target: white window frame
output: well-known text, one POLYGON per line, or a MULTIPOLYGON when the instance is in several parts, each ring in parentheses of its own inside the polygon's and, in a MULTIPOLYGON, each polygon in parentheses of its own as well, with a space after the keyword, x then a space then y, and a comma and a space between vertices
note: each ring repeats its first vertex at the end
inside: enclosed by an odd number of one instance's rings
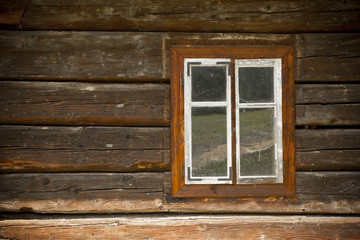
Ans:
POLYGON ((235 59, 235 97, 236 107, 235 111, 236 117, 236 162, 237 184, 250 184, 283 183, 283 154, 282 131, 282 62, 280 57, 276 59, 235 59), (240 122, 239 109, 242 108, 274 108, 274 126, 273 133, 274 131, 275 167, 275 175, 251 176, 241 176, 240 169, 240 164, 241 160, 240 155, 240 122), (273 91, 274 101, 271 103, 240 103, 239 88, 239 77, 238 68, 242 67, 273 67, 273 91))
POLYGON ((231 116, 231 76, 230 67, 231 61, 230 59, 218 58, 205 59, 199 58, 184 58, 184 73, 183 77, 184 85, 184 124, 185 146, 185 184, 232 184, 232 151, 231 116), (191 121, 191 111, 192 107, 226 107, 227 129, 227 176, 197 177, 192 176, 191 166, 192 166, 192 140, 191 128, 192 130, 191 121), (226 77, 226 101, 202 102, 192 102, 191 99, 192 90, 191 67, 190 68, 191 63, 198 65, 202 67, 207 66, 225 66, 227 70, 226 77))

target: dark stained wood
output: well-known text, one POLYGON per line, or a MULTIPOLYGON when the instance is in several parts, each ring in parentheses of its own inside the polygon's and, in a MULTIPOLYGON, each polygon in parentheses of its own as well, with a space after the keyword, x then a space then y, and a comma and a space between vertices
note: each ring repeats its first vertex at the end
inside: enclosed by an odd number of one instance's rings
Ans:
POLYGON ((71 80, 75 79, 104 81, 115 80, 168 81, 170 77, 170 57, 169 50, 171 44, 182 45, 186 44, 221 45, 296 45, 297 39, 296 35, 236 34, 226 34, 222 33, 214 34, 154 33, 94 32, 35 32, 29 31, 25 32, 16 32, 2 31, 0 35, 0 52, 3 57, 0 67, 0 78, 14 78, 44 80, 50 79, 71 80))
POLYGON ((60 125, 110 125, 133 126, 163 126, 169 125, 170 118, 169 99, 169 86, 165 84, 98 84, 67 82, 66 83, 52 82, 16 82, 6 81, 0 83, 0 123, 3 124, 60 125))
POLYGON ((133 171, 160 171, 169 170, 170 166, 169 137, 169 128, 135 128, 113 127, 51 127, 19 126, 0 126, 0 172, 58 172, 99 171, 116 172, 120 171, 124 172, 133 171))
POLYGON ((134 216, 109 216, 107 217, 95 216, 90 217, 86 216, 47 218, 28 219, 24 218, 16 219, 6 219, 0 222, 0 236, 7 239, 118 239, 161 239, 165 240, 174 238, 191 239, 301 239, 356 239, 360 238, 359 228, 360 222, 359 217, 323 216, 278 216, 216 215, 212 216, 206 215, 153 215, 149 216, 145 215, 136 215, 134 216))
POLYGON ((296 84, 295 87, 296 104, 335 104, 344 103, 360 103, 360 84, 296 84))
POLYGON ((360 196, 360 172, 296 172, 296 193, 299 194, 337 195, 355 195, 360 196))
POLYGON ((301 49, 300 55, 297 60, 297 72, 295 80, 300 81, 312 81, 316 82, 327 81, 359 81, 360 75, 358 70, 360 66, 360 34, 356 33, 357 34, 303 34, 299 36, 301 49))
MULTIPOLYGON (((61 125, 110 125, 133 126, 168 126, 170 119, 170 99, 169 86, 165 84, 97 84, 68 82, 64 83, 54 82, 23 82, 5 81, 0 83, 0 123, 4 124, 61 125)), ((304 103, 308 105, 297 105, 297 125, 345 125, 360 124, 359 120, 360 108, 358 104, 321 105, 309 103, 351 103, 358 102, 359 94, 358 84, 336 85, 297 84, 297 103, 304 103)))
MULTIPOLYGON (((4 124, 61 125, 109 125, 132 126, 168 126, 170 119, 170 99, 169 86, 165 84, 97 84, 68 82, 64 83, 54 82, 23 82, 5 81, 0 83, 0 123, 4 124)), ((325 105, 310 104, 308 105, 297 105, 297 125, 344 125, 359 124, 359 104, 325 105)), ((358 102, 359 89, 357 84, 335 85, 297 84, 297 103, 310 103, 341 102, 346 103, 358 102), (328 94, 326 89, 330 89, 328 94)))
POLYGON ((360 129, 323 129, 319 130, 307 129, 298 129, 296 132, 296 170, 305 171, 327 171, 342 170, 353 171, 360 170, 360 129))
POLYGON ((302 125, 325 126, 343 126, 360 125, 360 104, 339 104, 335 105, 296 105, 296 125, 302 125))
POLYGON ((160 34, 152 33, 141 33, 95 32, 34 32, 0 31, 0 52, 1 56, 0 73, 0 78, 4 79, 11 78, 30 79, 101 80, 105 81, 112 80, 159 80, 162 76, 162 46, 160 34))
POLYGON ((339 57, 343 56, 354 57, 358 56, 360 51, 360 47, 358 44, 360 40, 359 39, 360 33, 329 33, 327 34, 300 34, 299 37, 303 47, 300 53, 300 57, 308 58, 311 57, 317 57, 330 56, 339 57))
POLYGON ((331 170, 336 171, 360 171, 360 149, 358 150, 330 150, 308 151, 302 151, 296 152, 296 170, 301 171, 327 171, 331 170))
MULTIPOLYGON (((168 163, 169 134, 168 129, 156 128, 152 129, 142 128, 137 129, 129 128, 113 128, 81 127, 77 128, 55 127, 40 127, 2 126, 0 130, 1 156, 1 171, 76 171, 87 170, 110 171, 125 171, 159 169, 157 163, 168 163), (106 147, 107 143, 114 147, 106 147), (110 143, 106 142, 111 139, 110 143)), ((360 165, 358 164, 359 154, 357 150, 341 150, 346 149, 360 148, 359 144, 356 142, 359 135, 358 130, 300 130, 296 131, 296 141, 298 145, 296 156, 298 170, 356 170, 360 165), (334 149, 328 151, 325 149, 334 149)))
POLYGON ((29 29, 90 30, 153 31, 216 32, 271 32, 275 33, 320 32, 344 32, 359 31, 360 7, 358 1, 338 1, 334 0, 326 1, 295 1, 297 0, 272 2, 262 0, 254 2, 229 0, 230 1, 209 1, 189 0, 155 1, 139 0, 128 2, 121 2, 113 0, 104 1, 98 0, 90 2, 86 1, 63 1, 33 0, 30 5, 23 19, 23 28, 29 29))
POLYGON ((172 212, 243 213, 316 213, 360 214, 359 192, 360 180, 360 172, 302 172, 296 174, 297 190, 296 197, 288 198, 281 197, 233 198, 194 198, 176 199, 167 194, 170 190, 165 188, 169 187, 170 173, 84 173, 20 174, 0 174, 0 210, 7 212, 71 213, 86 213, 145 212, 172 212))
POLYGON ((4 174, 0 175, 0 208, 2 211, 43 212, 60 212, 65 213, 90 212, 140 212, 159 211, 162 203, 163 187, 163 173, 79 173, 73 174, 54 173, 50 174, 4 174))
POLYGON ((31 0, 18 0, 14 1, 8 0, 1 0, 0 3, 0 27, 15 28, 22 27, 20 26, 23 15, 30 1, 31 0))
POLYGON ((309 129, 297 129, 295 133, 296 137, 296 151, 299 152, 317 151, 322 150, 336 150, 334 149, 343 150, 349 150, 360 149, 360 129, 321 129, 317 130, 309 129))
POLYGON ((285 45, 296 46, 295 74, 294 79, 299 82, 357 81, 360 77, 358 73, 359 65, 359 34, 316 34, 304 35, 228 34, 220 33, 216 34, 152 33, 104 32, 49 32, 45 31, 37 32, 28 31, 24 32, 2 31, 0 35, 0 52, 2 56, 0 68, 0 79, 29 79, 44 80, 48 79, 105 81, 112 80, 168 81, 170 77, 170 57, 169 53, 170 45, 192 44, 253 45, 285 45), (319 46, 320 52, 316 56, 316 50, 319 46), (324 44, 325 39, 330 43, 324 44), (313 55, 308 57, 308 53, 313 55))

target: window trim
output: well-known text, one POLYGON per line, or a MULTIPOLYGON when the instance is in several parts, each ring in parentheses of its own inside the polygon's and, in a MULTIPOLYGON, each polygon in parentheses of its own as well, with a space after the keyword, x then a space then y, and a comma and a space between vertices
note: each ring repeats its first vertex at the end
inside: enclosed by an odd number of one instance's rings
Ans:
MULTIPOLYGON (((295 123, 293 68, 293 58, 294 52, 293 47, 289 46, 207 46, 194 45, 190 46, 171 46, 171 171, 172 197, 238 197, 261 196, 293 196, 295 193, 295 169, 294 165, 295 151, 295 141, 294 137, 295 123), (283 145, 283 159, 284 179, 283 183, 269 184, 246 184, 242 185, 228 184, 195 184, 185 185, 185 181, 184 156, 185 152, 184 139, 184 90, 182 86, 183 82, 184 62, 184 58, 225 58, 248 59, 255 59, 282 58, 282 74, 283 80, 282 93, 283 145)), ((235 72, 235 65, 232 61, 231 72, 233 80, 235 72)), ((232 158, 235 159, 235 145, 232 143, 232 158)), ((235 94, 231 93, 231 98, 235 98, 235 94)), ((236 174, 235 167, 232 174, 236 174)))

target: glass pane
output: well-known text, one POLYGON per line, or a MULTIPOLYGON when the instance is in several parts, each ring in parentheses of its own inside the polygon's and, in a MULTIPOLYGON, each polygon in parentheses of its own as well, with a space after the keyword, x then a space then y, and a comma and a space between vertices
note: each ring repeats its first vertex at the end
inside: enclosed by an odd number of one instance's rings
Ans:
POLYGON ((193 107, 192 110, 192 173, 193 177, 200 177, 223 176, 227 176, 227 145, 226 112, 226 107, 193 107))
POLYGON ((238 67, 239 85, 239 89, 240 103, 256 103, 273 102, 274 97, 273 88, 273 67, 238 67))
POLYGON ((191 66, 192 88, 192 101, 226 101, 226 66, 191 66))
POLYGON ((273 126, 274 124, 274 108, 241 108, 240 110, 240 176, 247 176, 275 175, 275 167, 274 138, 273 126))

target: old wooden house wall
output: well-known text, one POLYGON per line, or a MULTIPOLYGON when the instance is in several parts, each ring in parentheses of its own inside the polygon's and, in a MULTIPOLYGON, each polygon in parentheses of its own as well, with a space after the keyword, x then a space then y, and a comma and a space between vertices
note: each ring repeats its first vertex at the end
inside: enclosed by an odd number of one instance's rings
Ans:
POLYGON ((331 239, 360 238, 360 4, 357 0, 251 1, 218 0, 214 1, 175 0, 163 1, 138 0, 132 1, 71 1, 30 0, 24 1, 1 1, 0 16, 0 140, 0 239, 74 239, 109 238, 136 239, 140 238, 229 239, 318 238, 331 239), (296 137, 296 198, 269 197, 261 198, 173 199, 170 195, 170 154, 169 48, 171 44, 291 45, 295 47, 296 137))

